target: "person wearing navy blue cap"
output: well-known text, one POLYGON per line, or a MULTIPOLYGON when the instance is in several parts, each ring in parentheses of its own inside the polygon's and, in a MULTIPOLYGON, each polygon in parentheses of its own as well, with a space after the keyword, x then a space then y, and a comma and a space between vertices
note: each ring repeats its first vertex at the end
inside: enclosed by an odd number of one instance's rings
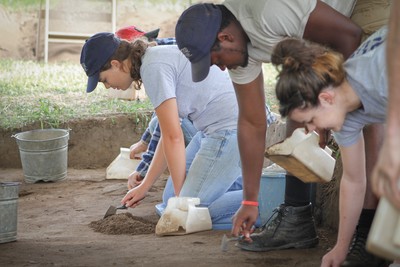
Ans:
POLYGON ((238 109, 235 94, 227 72, 216 67, 212 67, 207 78, 197 84, 192 81, 190 63, 175 45, 161 45, 142 39, 136 39, 132 42, 120 39, 111 33, 100 33, 94 35, 85 42, 81 54, 81 63, 88 77, 87 92, 93 91, 98 83, 103 83, 106 89, 111 88, 126 90, 133 83, 137 89, 143 85, 157 116, 161 135, 153 158, 143 180, 129 191, 120 202, 128 207, 136 207, 144 197, 161 174, 168 168, 170 175, 163 193, 163 203, 157 206, 157 211, 162 214, 171 196, 200 198, 200 205, 209 209, 212 222, 215 227, 231 226, 231 218, 239 207, 242 199, 241 172, 236 130, 238 109), (185 149, 184 137, 180 122, 183 118, 190 120, 197 131, 185 149))
MULTIPOLYGON (((347 59, 361 42, 362 29, 343 14, 350 14, 355 1, 326 1, 335 4, 336 10, 322 1, 316 0, 297 1, 293 0, 254 0, 250 1, 236 0, 226 0, 221 6, 207 3, 193 5, 182 13, 176 24, 176 38, 178 46, 184 55, 192 62, 192 81, 200 81, 206 77, 209 66, 216 65, 223 70, 228 69, 235 88, 239 107, 238 134, 242 164, 242 173, 244 185, 244 201, 257 202, 264 156, 266 127, 264 106, 265 102, 262 63, 268 63, 274 46, 280 41, 287 37, 305 38, 318 43, 322 43, 342 53, 347 59)), ((251 236, 252 242, 239 241, 239 248, 254 251, 266 251, 278 249, 315 247, 318 243, 311 205, 312 185, 304 183, 289 173, 286 176, 285 199, 276 216, 258 233, 251 234, 253 225, 258 215, 258 209, 251 205, 242 205, 234 217, 233 235, 241 234, 251 236)), ((374 165, 381 138, 382 127, 366 128, 367 168, 374 165)), ((341 248, 345 252, 354 230, 351 225, 338 238, 344 237, 341 248)), ((286 133, 289 137, 294 129, 304 125, 286 120, 286 133)), ((325 146, 329 132, 320 129, 320 145, 325 146)), ((364 207, 372 210, 372 204, 366 199, 364 207)), ((365 261, 371 258, 359 257, 355 261, 365 261)), ((355 263, 345 266, 359 266, 355 263)))
POLYGON ((88 77, 88 81, 87 85, 86 92, 90 93, 96 88, 98 83, 101 69, 107 62, 115 52, 119 45, 121 40, 112 33, 107 33, 105 32, 96 34, 86 41, 81 53, 80 62, 85 72, 88 77))

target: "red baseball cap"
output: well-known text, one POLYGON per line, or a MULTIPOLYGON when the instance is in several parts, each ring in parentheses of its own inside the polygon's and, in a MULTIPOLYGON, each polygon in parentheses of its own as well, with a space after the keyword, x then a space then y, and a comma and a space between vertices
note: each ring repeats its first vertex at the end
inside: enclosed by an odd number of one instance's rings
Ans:
POLYGON ((151 40, 157 38, 159 33, 159 28, 152 31, 148 32, 147 33, 141 30, 134 26, 128 26, 120 29, 115 32, 115 35, 120 38, 129 41, 131 41, 137 38, 144 36, 151 40))

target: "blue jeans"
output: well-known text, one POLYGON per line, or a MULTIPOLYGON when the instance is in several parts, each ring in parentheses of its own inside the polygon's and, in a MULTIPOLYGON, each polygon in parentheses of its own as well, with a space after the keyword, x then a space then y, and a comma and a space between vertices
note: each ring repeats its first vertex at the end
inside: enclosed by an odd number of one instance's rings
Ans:
POLYGON ((188 119, 187 118, 183 118, 181 121, 181 127, 184 137, 185 142, 185 146, 186 146, 190 143, 192 139, 198 131, 194 126, 192 122, 188 119))
MULTIPOLYGON (((187 146, 190 142, 193 137, 197 132, 198 131, 194 126, 192 122, 187 118, 183 118, 182 120, 181 118, 181 127, 184 137, 185 142, 185 146, 187 146)), ((148 129, 152 135, 154 135, 155 131, 159 132, 158 120, 157 116, 153 115, 153 116, 149 123, 148 128, 148 129)), ((158 141, 157 139, 157 143, 158 145, 158 141)))
MULTIPOLYGON (((201 202, 200 206, 208 207, 213 224, 217 223, 220 224, 231 223, 231 218, 241 205, 242 197, 242 186, 240 158, 237 141, 237 134, 236 130, 228 130, 206 135, 202 132, 198 131, 186 148, 186 178, 180 194, 183 197, 199 197, 201 202)), ((163 207, 165 208, 169 198, 174 196, 172 181, 171 177, 169 177, 163 193, 163 207)))

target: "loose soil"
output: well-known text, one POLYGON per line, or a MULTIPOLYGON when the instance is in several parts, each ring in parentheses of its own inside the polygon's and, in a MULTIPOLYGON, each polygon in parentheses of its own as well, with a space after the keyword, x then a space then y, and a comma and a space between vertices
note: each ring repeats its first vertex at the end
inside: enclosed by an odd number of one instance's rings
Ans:
POLYGON ((68 177, 64 180, 55 182, 28 184, 24 182, 22 169, 0 169, 0 182, 9 181, 21 181, 18 203, 18 220, 17 241, 0 244, 0 266, 178 266, 267 266, 278 267, 301 266, 306 267, 319 266, 321 257, 332 247, 335 240, 335 232, 325 228, 318 228, 320 243, 316 248, 265 252, 260 253, 242 251, 231 242, 226 253, 220 249, 222 235, 230 233, 226 230, 213 230, 180 236, 155 236, 153 228, 159 218, 155 212, 154 204, 161 202, 162 191, 166 180, 166 175, 157 182, 139 207, 126 210, 117 210, 117 214, 106 219, 102 219, 110 205, 117 205, 127 190, 126 180, 105 180, 105 169, 81 170, 68 168, 68 177))
POLYGON ((94 231, 106 234, 115 234, 113 235, 124 234, 136 235, 143 234, 151 234, 155 232, 155 223, 149 220, 147 220, 141 217, 135 216, 128 212, 124 212, 126 213, 112 215, 90 223, 89 227, 93 229, 94 231))

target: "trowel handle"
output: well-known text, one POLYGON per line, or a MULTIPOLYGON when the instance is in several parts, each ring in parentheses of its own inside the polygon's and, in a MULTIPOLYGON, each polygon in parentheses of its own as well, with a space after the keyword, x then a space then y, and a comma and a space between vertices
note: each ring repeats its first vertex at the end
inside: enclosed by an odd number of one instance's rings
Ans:
POLYGON ((116 207, 116 209, 123 209, 121 210, 126 209, 127 209, 127 207, 124 203, 122 206, 116 207))
MULTIPOLYGON (((119 209, 125 209, 129 208, 125 205, 127 204, 124 204, 116 208, 119 209)), ((142 198, 138 200, 131 205, 133 205, 140 201, 144 199, 146 197, 142 197, 142 198)))

